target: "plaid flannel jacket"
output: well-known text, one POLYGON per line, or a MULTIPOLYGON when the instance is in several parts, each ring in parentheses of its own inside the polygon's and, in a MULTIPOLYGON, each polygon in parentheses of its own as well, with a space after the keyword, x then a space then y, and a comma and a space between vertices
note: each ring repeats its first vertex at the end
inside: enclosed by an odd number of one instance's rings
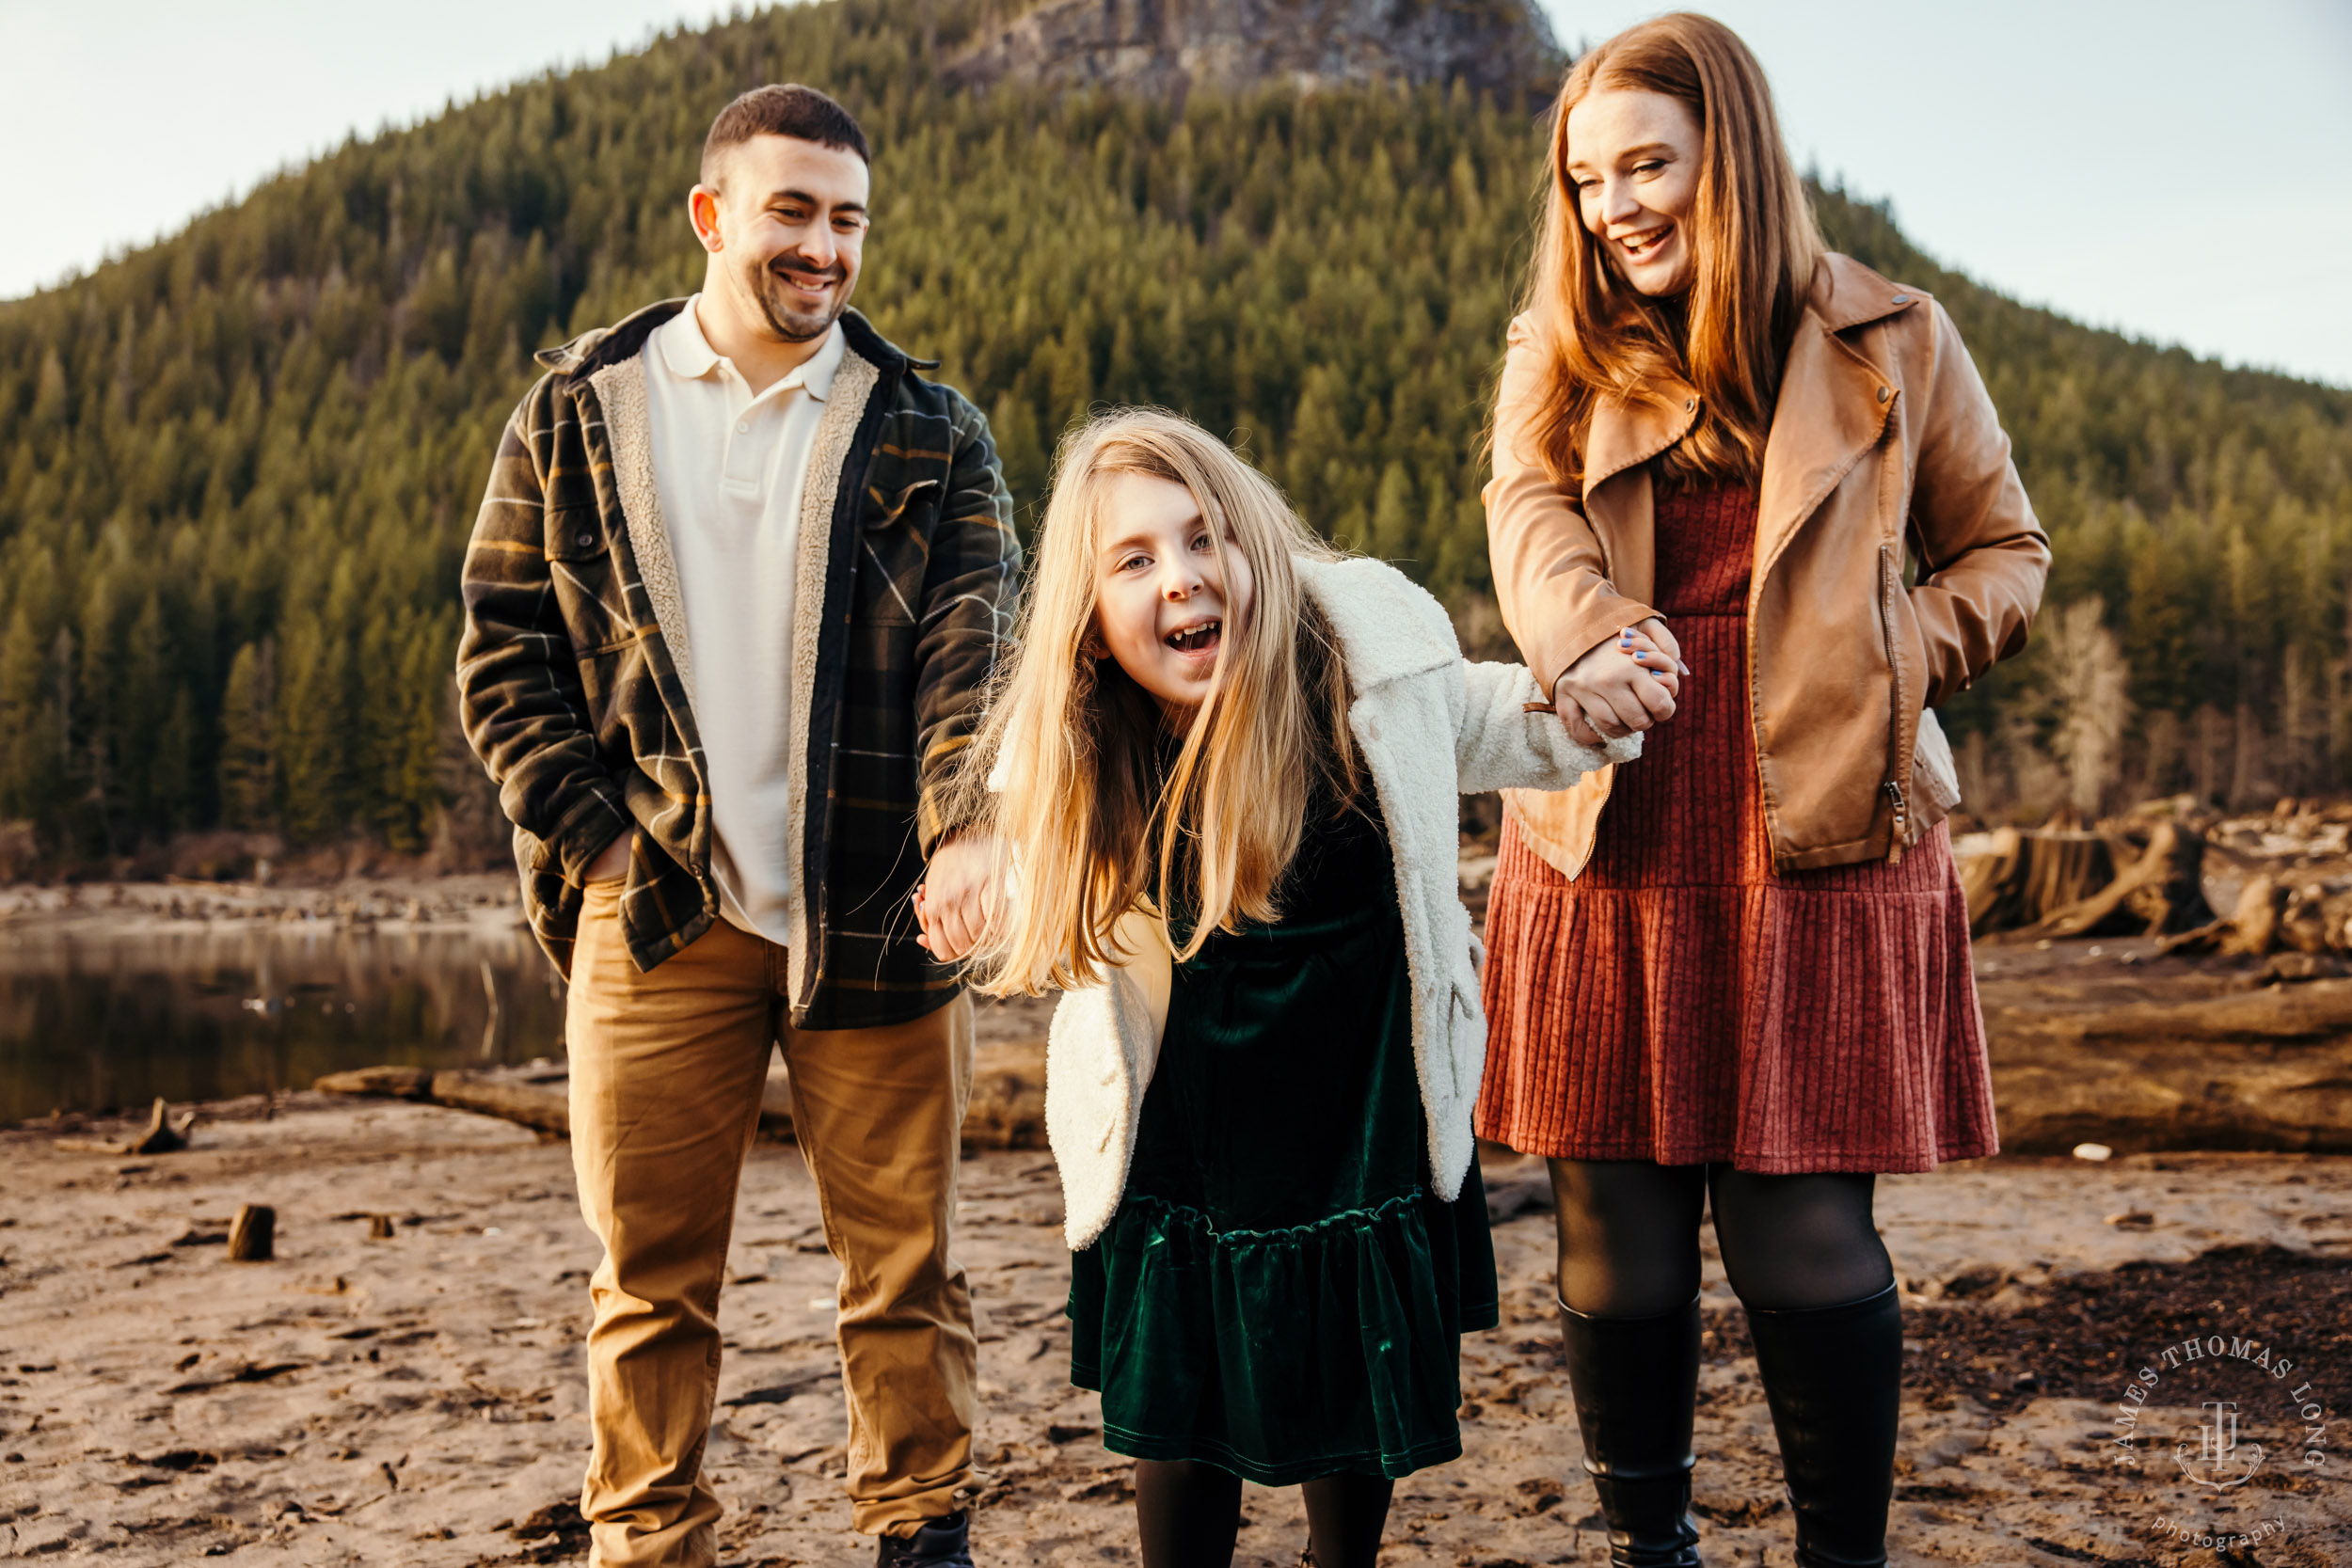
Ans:
MULTIPOLYGON (((813 1029, 875 1026, 917 1017, 953 998, 959 981, 917 946, 908 898, 946 831, 950 772, 972 734, 1011 610, 1021 559, 1008 494, 983 416, 850 310, 841 318, 849 348, 813 443, 801 515, 792 619, 793 844, 789 991, 794 1025, 813 1029)), ((691 646, 654 478, 642 351, 651 332, 683 307, 674 299, 538 356, 548 368, 507 422, 463 567, 465 626, 456 666, 462 721, 510 816, 529 923, 549 956, 567 974, 586 869, 622 831, 634 831, 621 911, 632 958, 646 971, 700 937, 718 915, 705 756, 691 705, 691 646)))

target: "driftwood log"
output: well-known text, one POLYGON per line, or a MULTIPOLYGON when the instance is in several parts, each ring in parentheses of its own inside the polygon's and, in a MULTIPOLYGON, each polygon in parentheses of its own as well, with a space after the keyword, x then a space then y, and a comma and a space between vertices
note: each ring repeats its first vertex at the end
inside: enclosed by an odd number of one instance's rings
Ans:
POLYGON ((2122 1152, 2198 1148, 2352 1152, 2352 979, 2325 980, 2180 1002, 2145 1002, 2072 1013, 2028 1003, 1987 1007, 1987 1019, 2001 1147, 2018 1153, 2063 1153, 2083 1141, 2098 1142, 2122 1152))
POLYGON ((358 1096, 429 1101, 433 1098, 433 1069, 397 1066, 379 1066, 328 1074, 315 1081, 314 1088, 322 1092, 358 1096))
POLYGON ((550 1134, 564 1135, 568 1132, 568 1094, 564 1087, 482 1072, 443 1071, 433 1074, 429 1098, 435 1103, 491 1116, 550 1134))
MULTIPOLYGON (((568 1136, 568 1088, 558 1076, 380 1067, 326 1075, 313 1085, 321 1092, 417 1101, 493 1116, 555 1136, 568 1136)), ((1034 1041, 993 1044, 978 1052, 972 1092, 962 1131, 962 1143, 970 1148, 1044 1148, 1044 1044, 1034 1041)), ((790 1141, 794 1134, 787 1081, 771 1077, 765 1092, 759 1121, 759 1134, 774 1141, 790 1141)))
MULTIPOLYGON (((2144 851, 2121 867, 2102 890, 2048 911, 2013 934, 2019 940, 2137 935, 2155 936, 2188 930, 2210 922, 2214 916, 2202 894, 2201 876, 2206 845, 2202 834, 2187 825, 2168 821, 2157 824, 2144 851)), ((2050 842, 2050 835, 2036 835, 2026 842, 2050 842)))
POLYGON ((180 1151, 188 1147, 188 1134, 199 1114, 192 1110, 174 1117, 168 1112, 166 1101, 158 1097, 153 1102, 149 1122, 143 1132, 128 1140, 58 1139, 54 1146, 64 1150, 121 1155, 150 1155, 180 1151))

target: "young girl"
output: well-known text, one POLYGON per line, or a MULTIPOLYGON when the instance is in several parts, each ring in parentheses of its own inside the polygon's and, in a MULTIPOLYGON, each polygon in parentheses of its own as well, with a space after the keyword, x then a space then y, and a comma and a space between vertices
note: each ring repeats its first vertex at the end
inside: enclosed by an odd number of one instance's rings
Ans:
MULTIPOLYGON (((1458 1456, 1458 1335, 1497 1323, 1496 1280, 1470 1125, 1485 1040, 1470 926, 1458 898, 1456 792, 1516 784, 1560 789, 1609 759, 1570 740, 1524 668, 1464 662, 1441 607, 1385 563, 1340 558, 1306 531, 1272 483, 1196 425, 1162 412, 1125 411, 1097 419, 1065 442, 1013 660, 978 738, 974 768, 994 784, 986 811, 1017 885, 975 952, 978 989, 996 995, 1066 989, 1050 1031, 1047 1120, 1066 1195, 1075 1384, 1102 1391, 1105 1446, 1136 1458, 1137 1513, 1146 1568, 1228 1564, 1233 1550, 1241 1481, 1302 1485, 1315 1562, 1328 1568, 1374 1561, 1394 1478, 1458 1456)), ((926 910, 927 940, 946 958, 963 951, 961 934, 926 910)))

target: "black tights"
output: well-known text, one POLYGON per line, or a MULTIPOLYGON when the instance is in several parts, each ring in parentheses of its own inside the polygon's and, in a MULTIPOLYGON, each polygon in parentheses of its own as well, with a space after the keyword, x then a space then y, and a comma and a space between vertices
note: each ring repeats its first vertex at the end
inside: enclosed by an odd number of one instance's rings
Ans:
MULTIPOLYGON (((1204 1463, 1136 1461, 1136 1509, 1144 1568, 1230 1568, 1237 1531, 1241 1483, 1239 1476, 1204 1463)), ((1393 1483, 1386 1478, 1341 1474, 1308 1481, 1301 1487, 1316 1568, 1370 1568, 1375 1562, 1393 1483)))
POLYGON ((1710 1197, 1719 1249, 1731 1285, 1744 1306, 1765 1309, 1797 1309, 1846 1304, 1871 1295, 1893 1282, 1892 1265, 1871 1216, 1874 1177, 1864 1172, 1772 1176, 1740 1172, 1725 1164, 1684 1165, 1554 1159, 1549 1162, 1556 1200, 1560 1256, 1559 1289, 1565 1305, 1591 1317, 1645 1318, 1680 1307, 1697 1294, 1700 1282, 1698 1234, 1703 1201, 1710 1197))

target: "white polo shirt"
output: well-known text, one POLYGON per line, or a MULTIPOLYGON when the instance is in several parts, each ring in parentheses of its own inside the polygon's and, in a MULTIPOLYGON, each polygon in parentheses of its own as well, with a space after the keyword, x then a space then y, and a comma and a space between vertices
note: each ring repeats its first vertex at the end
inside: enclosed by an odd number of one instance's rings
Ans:
POLYGON ((813 440, 846 346, 839 325, 803 366, 755 396, 733 362, 714 353, 699 325, 696 297, 653 334, 645 360, 655 479, 680 584, 691 659, 691 702, 706 753, 714 840, 713 865, 727 922, 780 944, 787 941, 792 847, 787 843, 791 779, 803 761, 789 754, 788 733, 795 554, 804 477, 813 440))

